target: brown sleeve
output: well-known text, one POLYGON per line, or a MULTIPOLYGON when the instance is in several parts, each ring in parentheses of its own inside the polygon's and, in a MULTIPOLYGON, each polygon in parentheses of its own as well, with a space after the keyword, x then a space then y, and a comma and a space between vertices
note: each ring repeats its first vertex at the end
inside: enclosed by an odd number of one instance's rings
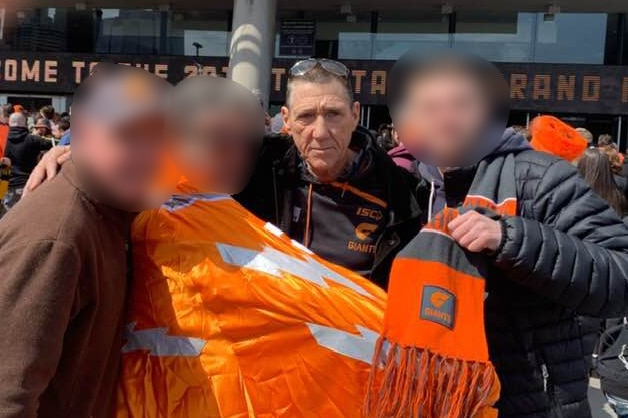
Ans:
POLYGON ((70 319, 80 272, 79 256, 74 248, 56 241, 41 241, 12 247, 9 242, 0 244, 0 346, 0 418, 27 418, 36 417, 40 397, 54 375, 62 350, 63 338, 70 319))

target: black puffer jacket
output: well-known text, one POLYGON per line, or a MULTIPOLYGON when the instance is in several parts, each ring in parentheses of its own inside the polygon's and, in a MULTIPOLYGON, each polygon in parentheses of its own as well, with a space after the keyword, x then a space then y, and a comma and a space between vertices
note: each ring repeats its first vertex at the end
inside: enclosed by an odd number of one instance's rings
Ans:
POLYGON ((502 392, 499 404, 500 417, 535 418, 584 418, 592 416, 587 401, 589 344, 586 339, 593 331, 584 325, 576 313, 600 318, 624 315, 628 301, 628 229, 602 199, 593 193, 571 165, 548 155, 532 151, 523 151, 516 156, 516 177, 520 216, 505 219, 505 240, 494 261, 495 269, 489 278, 485 311, 487 336, 491 356, 502 382, 502 392))
MULTIPOLYGON (((599 321, 585 320, 579 314, 598 318, 622 315, 626 308, 628 293, 628 229, 602 199, 595 195, 570 164, 549 155, 526 149, 517 153, 515 169, 519 216, 504 220, 505 236, 502 248, 492 259, 494 267, 488 276, 485 309, 485 326, 490 354, 502 384, 501 398, 498 404, 500 418, 586 418, 591 416, 587 399, 589 359, 599 332, 599 321)), ((447 172, 437 188, 435 195, 446 199, 449 206, 457 206, 463 202, 475 174, 475 169, 461 169, 447 172)), ((419 169, 426 178, 432 177, 428 171, 419 169)))

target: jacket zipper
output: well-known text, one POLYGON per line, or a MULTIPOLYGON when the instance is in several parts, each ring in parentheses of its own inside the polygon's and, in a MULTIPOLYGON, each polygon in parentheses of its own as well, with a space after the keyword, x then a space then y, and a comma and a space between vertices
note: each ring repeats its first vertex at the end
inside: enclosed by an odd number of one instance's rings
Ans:
POLYGON ((280 213, 278 195, 277 176, 277 172, 276 167, 278 163, 279 162, 275 162, 272 167, 273 187, 273 191, 274 197, 273 195, 275 214, 275 221, 277 226, 280 227, 281 225, 279 211, 280 213))
POLYGON ((556 398, 555 389, 553 382, 552 382, 548 367, 545 363, 541 363, 541 370, 543 381, 543 385, 544 391, 547 395, 550 401, 550 405, 552 409, 553 414, 551 415, 557 418, 563 418, 563 412, 561 406, 556 398))
POLYGON ((549 373, 547 367, 545 363, 541 364, 541 369, 543 380, 543 391, 549 395, 549 390, 548 392, 549 386, 549 373))

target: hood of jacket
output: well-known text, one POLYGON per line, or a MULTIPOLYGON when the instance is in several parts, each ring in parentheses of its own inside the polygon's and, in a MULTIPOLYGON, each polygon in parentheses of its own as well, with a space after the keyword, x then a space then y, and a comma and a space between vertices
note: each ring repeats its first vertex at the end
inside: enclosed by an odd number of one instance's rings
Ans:
POLYGON ((7 141, 10 143, 19 143, 25 140, 25 139, 29 134, 28 129, 25 127, 10 127, 8 133, 7 137, 7 141))
MULTIPOLYGON (((432 214, 437 213, 446 205, 446 197, 444 187, 445 180, 441 172, 438 167, 428 165, 423 163, 419 163, 418 170, 419 174, 430 184, 430 195, 428 205, 428 219, 432 214)), ((495 156, 527 150, 531 149, 529 142, 521 135, 515 132, 512 128, 508 128, 503 133, 500 139, 492 149, 481 160, 495 156)), ((448 171, 447 176, 453 178, 466 182, 466 186, 470 186, 472 180, 476 170, 476 165, 457 168, 448 171)))
POLYGON ((408 151, 404 145, 399 145, 389 151, 388 150, 388 155, 392 158, 396 165, 412 173, 416 173, 416 160, 414 156, 408 151))
MULTIPOLYGON (((531 149, 529 142, 521 135, 517 133, 511 128, 507 128, 500 139, 490 152, 479 160, 482 160, 488 157, 531 149)), ((441 173, 438 167, 428 165, 423 163, 419 163, 419 173, 428 181, 433 182, 438 185, 442 184, 443 178, 441 173)), ((470 167, 456 168, 453 170, 460 170, 465 171, 474 168, 475 166, 470 167)))

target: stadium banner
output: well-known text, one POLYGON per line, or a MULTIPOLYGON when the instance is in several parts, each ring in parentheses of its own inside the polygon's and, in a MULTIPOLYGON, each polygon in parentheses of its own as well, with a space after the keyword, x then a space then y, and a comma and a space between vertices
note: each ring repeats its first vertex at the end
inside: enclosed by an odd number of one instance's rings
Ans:
MULTIPOLYGON (((578 64, 496 63, 511 85, 512 109, 536 112, 584 113, 591 114, 628 114, 628 67, 578 64)), ((197 62, 194 57, 178 56, 138 56, 0 51, 0 93, 57 94, 71 94, 79 83, 89 74, 90 68, 102 61, 122 63, 141 67, 174 83, 199 72, 220 76, 226 76, 228 61, 227 57, 199 57, 197 62)), ((350 79, 357 99, 364 105, 386 105, 386 78, 394 61, 342 60, 351 70, 350 79)), ((283 102, 289 67, 295 62, 290 59, 274 59, 270 83, 271 102, 283 102)))

